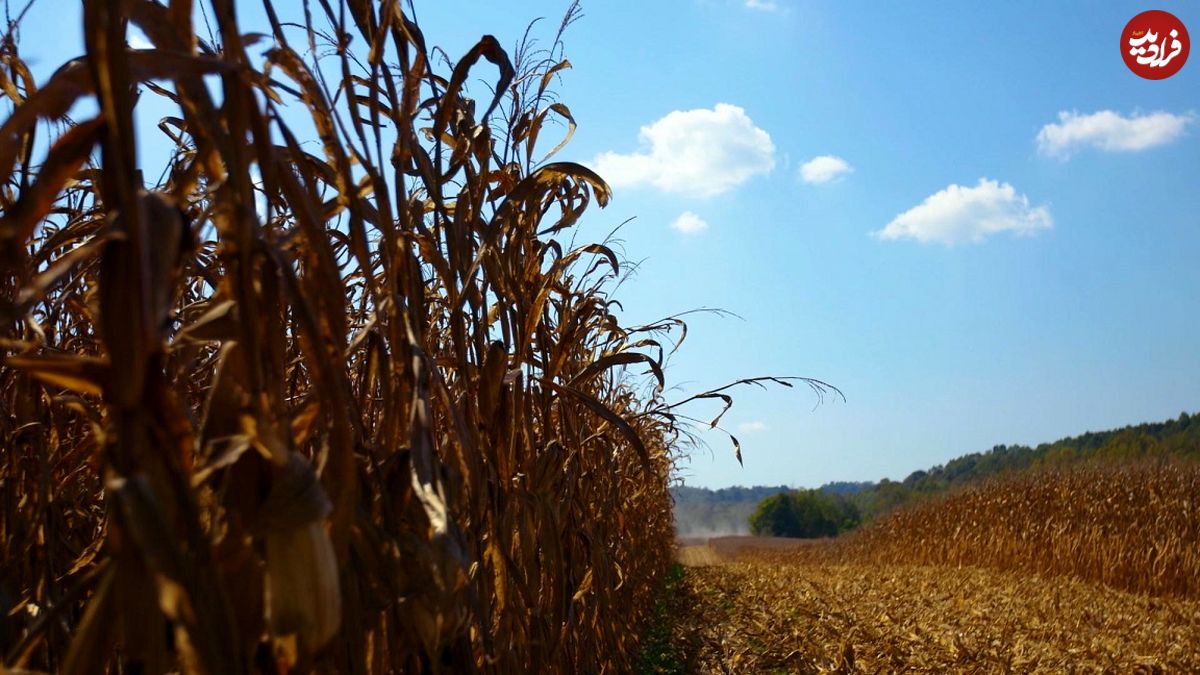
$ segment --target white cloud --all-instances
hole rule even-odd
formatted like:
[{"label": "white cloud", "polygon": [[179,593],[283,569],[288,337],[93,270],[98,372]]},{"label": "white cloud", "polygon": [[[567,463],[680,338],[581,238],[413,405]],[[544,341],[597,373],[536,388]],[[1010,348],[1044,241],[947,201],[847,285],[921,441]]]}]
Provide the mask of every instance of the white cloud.
[{"label": "white cloud", "polygon": [[853,167],[845,160],[839,157],[830,155],[817,156],[800,166],[799,175],[804,182],[811,184],[822,184],[827,183],[845,174],[853,172]]},{"label": "white cloud", "polygon": [[685,211],[676,220],[671,223],[670,227],[685,234],[696,234],[705,230],[709,227],[707,223],[695,214],[690,211]]},{"label": "white cloud", "polygon": [[919,205],[897,216],[887,226],[873,234],[880,239],[891,240],[910,238],[925,243],[940,243],[948,246],[966,242],[977,243],[994,234],[1007,231],[1019,234],[1030,234],[1052,227],[1053,221],[1047,206],[1032,207],[1027,197],[1016,192],[1012,185],[982,178],[976,187],[966,187],[953,184],[927,198]]},{"label": "white cloud", "polygon": [[713,109],[674,111],[640,130],[639,137],[644,150],[628,154],[609,152],[598,155],[593,162],[594,168],[614,187],[649,185],[664,191],[704,197],[725,193],[757,175],[769,173],[774,167],[774,146],[768,133],[754,125],[742,107],[719,102]]},{"label": "white cloud", "polygon": [[127,41],[129,48],[138,50],[149,49],[154,49],[154,44],[140,30],[134,26],[130,25],[127,30]]},{"label": "white cloud", "polygon": [[745,0],[745,6],[746,8],[768,12],[776,12],[780,10],[779,5],[771,0]]},{"label": "white cloud", "polygon": [[1162,112],[1124,116],[1109,109],[1089,114],[1062,111],[1058,114],[1059,122],[1045,125],[1039,132],[1036,139],[1039,150],[1042,154],[1066,159],[1074,151],[1088,146],[1110,152],[1135,152],[1166,144],[1182,136],[1187,126],[1197,118],[1194,114],[1180,115]]},{"label": "white cloud", "polygon": [[763,421],[758,420],[739,423],[737,428],[740,433],[753,433],[766,431],[768,427]]}]

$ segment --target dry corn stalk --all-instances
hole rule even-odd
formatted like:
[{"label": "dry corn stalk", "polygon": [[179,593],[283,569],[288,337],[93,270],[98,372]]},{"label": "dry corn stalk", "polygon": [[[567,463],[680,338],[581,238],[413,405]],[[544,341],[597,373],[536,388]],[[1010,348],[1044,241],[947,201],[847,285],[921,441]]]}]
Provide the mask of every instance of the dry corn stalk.
[{"label": "dry corn stalk", "polygon": [[[488,672],[621,672],[628,667],[673,543],[668,481],[681,428],[662,395],[664,344],[681,320],[625,327],[607,290],[622,264],[606,245],[566,246],[571,229],[589,204],[609,201],[609,186],[585,166],[555,159],[576,124],[550,87],[567,66],[558,41],[540,52],[526,43],[513,59],[487,35],[446,72],[438,73],[424,35],[396,1],[322,0],[296,7],[264,1],[269,23],[259,35],[242,30],[232,0],[85,0],[86,54],[35,85],[11,29],[0,50],[0,84],[8,114],[0,129],[0,326],[4,356],[0,374],[0,545],[0,646],[5,667],[64,672]],[[151,185],[137,162],[138,145],[159,132],[175,151],[159,182]],[[135,106],[154,96],[175,110],[154,128],[134,123]],[[96,117],[76,122],[65,115],[80,100],[96,101]],[[566,123],[566,137],[546,154],[537,141],[552,136],[552,119]],[[125,41],[131,24],[147,35],[154,48],[131,50]],[[483,100],[470,98],[468,79],[492,77]],[[718,390],[694,398],[729,398]]]}]

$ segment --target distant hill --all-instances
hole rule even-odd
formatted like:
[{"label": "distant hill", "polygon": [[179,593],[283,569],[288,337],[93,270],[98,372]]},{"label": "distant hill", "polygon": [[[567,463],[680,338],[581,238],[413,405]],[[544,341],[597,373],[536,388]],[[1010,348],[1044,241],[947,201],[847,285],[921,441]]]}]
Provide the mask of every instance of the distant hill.
[{"label": "distant hill", "polygon": [[[819,491],[842,496],[854,503],[865,520],[919,497],[1006,473],[1041,467],[1064,466],[1097,460],[1140,459],[1157,456],[1200,460],[1200,414],[1185,413],[1172,420],[1127,426],[1119,429],[1086,433],[1033,447],[1018,445],[998,445],[987,451],[967,454],[926,470],[915,471],[901,481],[883,480],[876,482],[832,482],[820,487]],[[715,490],[682,486],[672,489],[676,502],[676,528],[680,536],[708,536],[748,533],[750,516],[760,501],[790,489],[785,486],[734,487]]]}]

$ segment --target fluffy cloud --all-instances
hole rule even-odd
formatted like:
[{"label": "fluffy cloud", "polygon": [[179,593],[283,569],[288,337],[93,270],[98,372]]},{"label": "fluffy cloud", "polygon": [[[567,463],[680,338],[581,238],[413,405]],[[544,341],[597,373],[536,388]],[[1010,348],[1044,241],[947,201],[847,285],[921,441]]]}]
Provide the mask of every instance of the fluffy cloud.
[{"label": "fluffy cloud", "polygon": [[676,220],[671,223],[670,227],[684,234],[695,234],[707,229],[709,227],[707,223],[695,214],[690,211],[685,211]]},{"label": "fluffy cloud", "polygon": [[702,197],[718,195],[737,187],[756,175],[769,173],[774,167],[774,146],[768,133],[756,126],[741,107],[720,102],[712,109],[674,111],[640,130],[641,151],[628,154],[608,152],[598,155],[593,162],[594,169],[614,187],[649,185],[664,191]]},{"label": "fluffy cloud", "polygon": [[765,431],[768,427],[763,421],[758,420],[739,423],[737,428],[740,433],[752,433]]},{"label": "fluffy cloud", "polygon": [[756,10],[768,12],[776,12],[780,10],[779,5],[771,0],[745,0],[745,7]]},{"label": "fluffy cloud", "polygon": [[1177,115],[1165,112],[1157,112],[1149,114],[1135,114],[1127,117],[1109,109],[1086,115],[1073,112],[1059,112],[1059,122],[1045,125],[1039,132],[1036,139],[1039,150],[1042,154],[1066,159],[1074,151],[1088,146],[1110,152],[1135,152],[1166,144],[1182,136],[1188,124],[1195,120],[1195,114]]},{"label": "fluffy cloud", "polygon": [[1032,207],[1027,197],[1016,192],[1012,185],[982,178],[974,188],[953,184],[928,197],[920,204],[899,215],[881,230],[874,233],[877,238],[888,240],[910,238],[925,243],[933,242],[948,245],[980,242],[994,234],[1007,231],[1019,234],[1029,234],[1052,227],[1053,222],[1047,206]]},{"label": "fluffy cloud", "polygon": [[845,160],[839,157],[830,155],[825,155],[816,157],[801,165],[799,172],[800,177],[804,182],[812,184],[822,184],[827,183],[845,174],[853,172],[853,167]]}]

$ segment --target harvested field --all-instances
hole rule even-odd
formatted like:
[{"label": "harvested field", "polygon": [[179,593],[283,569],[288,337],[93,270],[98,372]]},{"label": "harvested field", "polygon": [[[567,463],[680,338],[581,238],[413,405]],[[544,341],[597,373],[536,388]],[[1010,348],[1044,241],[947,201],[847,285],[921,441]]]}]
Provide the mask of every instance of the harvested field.
[{"label": "harvested field", "polygon": [[677,559],[680,564],[691,567],[718,564],[724,561],[734,559],[744,553],[752,553],[761,554],[765,552],[788,553],[804,546],[813,546],[817,544],[815,540],[796,539],[781,537],[736,536],[707,538],[681,538],[677,540]]},{"label": "harvested field", "polygon": [[720,555],[721,546],[704,548],[720,563],[687,568],[681,592],[690,616],[681,617],[674,636],[687,658],[689,672],[759,673],[764,672],[1196,672],[1200,666],[1200,602],[1132,594],[1081,581],[978,569],[925,566],[817,563],[806,555],[785,563],[773,543],[756,550],[744,539],[736,555]]},{"label": "harvested field", "polygon": [[739,555],[745,552],[758,553],[769,551],[784,553],[794,552],[799,549],[808,549],[821,546],[826,540],[779,537],[750,536],[729,536],[708,539],[706,544],[724,558],[728,559]]},{"label": "harvested field", "polygon": [[691,545],[689,546],[681,546],[678,551],[677,556],[678,561],[683,565],[687,567],[693,567],[720,564],[721,560],[719,556],[713,549],[706,545]]}]

